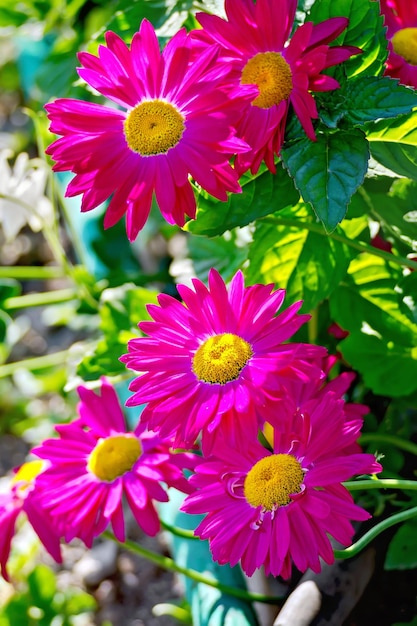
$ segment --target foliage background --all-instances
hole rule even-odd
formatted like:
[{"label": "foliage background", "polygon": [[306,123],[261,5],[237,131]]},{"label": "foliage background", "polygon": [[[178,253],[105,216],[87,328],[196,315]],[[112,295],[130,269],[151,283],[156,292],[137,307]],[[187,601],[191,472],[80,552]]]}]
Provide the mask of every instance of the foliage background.
[{"label": "foliage background", "polygon": [[[136,324],[147,316],[145,304],[154,301],[159,290],[175,294],[175,283],[194,275],[205,281],[209,267],[216,267],[226,280],[243,267],[247,283],[266,282],[287,290],[286,305],[303,298],[303,311],[312,313],[312,319],[295,339],[317,343],[342,356],[338,368],[358,371],[351,399],[370,405],[362,442],[367,450],[383,455],[384,477],[414,480],[415,442],[417,426],[417,130],[416,93],[383,75],[387,44],[378,2],[372,0],[300,1],[296,19],[320,21],[337,14],[350,17],[349,29],[339,37],[340,43],[360,46],[365,52],[332,70],[342,89],[317,97],[320,113],[315,144],[302,134],[297,118],[290,116],[281,162],[275,176],[262,168],[256,176],[243,176],[243,193],[224,204],[199,191],[197,220],[188,223],[183,231],[165,224],[154,206],[150,220],[134,244],[128,244],[122,223],[104,233],[102,226],[104,207],[90,214],[80,215],[78,199],[62,199],[68,177],[51,177],[48,192],[56,207],[55,222],[36,235],[25,229],[13,243],[2,241],[0,297],[0,354],[1,432],[20,437],[30,446],[51,433],[54,423],[68,420],[75,408],[74,387],[82,380],[94,382],[103,374],[113,377],[122,396],[126,391],[127,373],[117,358],[125,351],[127,340],[139,332]],[[155,25],[162,44],[181,27],[196,28],[195,11],[202,10],[223,14],[222,1],[199,2],[190,0],[79,0],[23,0],[15,5],[0,0],[0,146],[42,158],[50,137],[42,105],[59,96],[101,101],[76,78],[77,52],[83,48],[95,53],[106,30],[114,30],[128,42],[145,16]],[[391,536],[381,568],[413,571],[417,565],[415,557],[415,522],[406,522]],[[359,495],[377,520],[417,504],[416,496],[405,493],[375,491]],[[35,589],[39,577],[50,575],[36,568],[28,579],[29,589]],[[6,610],[0,623],[9,624]],[[334,332],[335,325],[346,333]]]}]

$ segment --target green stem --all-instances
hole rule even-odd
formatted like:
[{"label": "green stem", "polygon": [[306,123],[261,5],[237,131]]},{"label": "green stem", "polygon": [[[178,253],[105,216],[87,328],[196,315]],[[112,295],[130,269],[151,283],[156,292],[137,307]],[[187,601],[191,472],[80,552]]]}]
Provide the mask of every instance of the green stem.
[{"label": "green stem", "polygon": [[42,306],[66,302],[74,300],[77,296],[77,290],[73,288],[68,288],[49,292],[29,294],[21,296],[11,297],[4,300],[3,306],[4,310],[8,311],[16,309],[21,309],[36,306]]},{"label": "green stem", "polygon": [[163,520],[160,520],[162,527],[166,530],[170,532],[174,535],[179,537],[194,540],[200,540],[200,538],[195,535],[193,531],[180,528],[169,524]]},{"label": "green stem", "polygon": [[380,479],[368,479],[344,482],[343,485],[350,491],[356,491],[366,489],[366,490],[373,489],[392,489],[413,490],[417,490],[417,481],[400,479]]},{"label": "green stem", "polygon": [[307,324],[308,340],[309,344],[315,344],[317,340],[318,332],[318,309],[317,307],[311,311],[311,317]]},{"label": "green stem", "polygon": [[0,278],[17,279],[22,280],[39,279],[41,280],[58,279],[66,276],[61,267],[55,266],[0,266]]},{"label": "green stem", "polygon": [[259,218],[263,222],[298,228],[303,228],[322,236],[327,237],[344,244],[361,252],[365,252],[382,258],[387,261],[398,265],[417,270],[417,262],[405,257],[397,256],[385,251],[381,250],[363,242],[353,240],[334,232],[330,233],[326,232],[321,225],[309,222],[289,218],[269,217]]},{"label": "green stem", "polygon": [[17,362],[7,363],[0,366],[0,379],[14,374],[18,370],[23,368],[28,370],[33,371],[57,365],[64,365],[67,359],[69,352],[68,350],[61,351],[37,357],[28,358]]},{"label": "green stem", "polygon": [[335,550],[334,553],[336,559],[345,559],[354,557],[360,552],[372,541],[380,534],[393,525],[406,521],[417,516],[417,506],[393,515],[376,525],[366,533],[356,542],[344,550]]},{"label": "green stem", "polygon": [[171,558],[157,554],[129,540],[122,542],[118,541],[111,532],[105,531],[102,535],[120,545],[121,547],[126,548],[135,553],[146,558],[160,567],[172,571],[185,575],[198,583],[202,583],[217,589],[223,593],[228,594],[246,601],[255,602],[261,602],[276,605],[280,597],[268,596],[261,594],[252,593],[230,586],[221,584],[216,580],[200,573],[195,570],[183,567],[179,565]]},{"label": "green stem", "polygon": [[387,434],[379,433],[366,433],[361,436],[359,441],[360,445],[377,442],[386,443],[402,449],[413,454],[417,456],[417,444],[407,440],[405,440],[396,436]]}]

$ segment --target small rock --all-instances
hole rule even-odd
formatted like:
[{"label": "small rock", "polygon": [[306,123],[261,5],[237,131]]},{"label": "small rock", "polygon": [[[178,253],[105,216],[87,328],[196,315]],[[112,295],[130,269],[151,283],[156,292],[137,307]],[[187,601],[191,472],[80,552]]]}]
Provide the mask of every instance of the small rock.
[{"label": "small rock", "polygon": [[116,572],[118,547],[116,544],[110,541],[106,541],[97,544],[78,561],[74,567],[74,573],[88,586],[96,586],[102,581]]}]

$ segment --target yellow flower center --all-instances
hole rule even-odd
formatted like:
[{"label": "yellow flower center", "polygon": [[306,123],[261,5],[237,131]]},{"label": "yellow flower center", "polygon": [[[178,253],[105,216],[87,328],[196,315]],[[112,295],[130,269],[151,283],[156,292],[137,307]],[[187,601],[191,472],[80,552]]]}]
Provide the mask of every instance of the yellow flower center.
[{"label": "yellow flower center", "polygon": [[126,140],[130,149],[138,153],[142,156],[148,156],[167,153],[169,149],[177,145],[181,138],[185,128],[184,118],[178,110],[171,104],[157,99],[152,101],[145,101],[139,104],[129,112],[124,124],[124,129]]},{"label": "yellow flower center", "polygon": [[304,474],[301,465],[292,455],[284,454],[274,454],[263,458],[254,465],[246,476],[244,484],[244,494],[248,503],[254,507],[262,506],[265,509],[271,511],[277,507],[287,505],[290,501],[290,495],[300,492]]},{"label": "yellow flower center", "polygon": [[256,84],[259,89],[259,94],[252,102],[251,104],[263,109],[267,109],[275,105],[288,98],[293,88],[292,77],[290,66],[280,54],[276,52],[266,52],[257,54],[248,61],[243,69],[241,77],[241,84]]},{"label": "yellow flower center", "polygon": [[403,58],[404,58],[406,62],[413,66],[417,66],[417,27],[408,27],[397,31],[393,36],[391,40],[394,51]]},{"label": "yellow flower center", "polygon": [[142,451],[140,441],[133,435],[128,434],[113,436],[100,440],[90,454],[88,460],[87,469],[102,481],[111,482],[131,469],[141,454]]},{"label": "yellow flower center", "polygon": [[16,485],[20,483],[19,488],[23,490],[27,489],[33,482],[36,477],[42,472],[45,466],[45,462],[42,460],[38,460],[34,461],[30,461],[23,464],[19,469],[14,476],[12,480],[12,485]]},{"label": "yellow flower center", "polygon": [[211,384],[224,384],[238,378],[241,371],[253,354],[252,349],[249,343],[240,337],[231,333],[225,333],[210,337],[198,348],[193,360],[192,368],[198,379]]}]

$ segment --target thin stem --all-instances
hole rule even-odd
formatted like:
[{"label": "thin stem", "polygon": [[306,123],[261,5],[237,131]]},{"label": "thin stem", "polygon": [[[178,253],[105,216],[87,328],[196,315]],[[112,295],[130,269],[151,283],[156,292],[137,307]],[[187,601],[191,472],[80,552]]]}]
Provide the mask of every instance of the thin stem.
[{"label": "thin stem", "polygon": [[0,266],[0,278],[4,278],[24,280],[28,280],[37,279],[44,280],[64,278],[65,274],[62,268],[57,266]]},{"label": "thin stem", "polygon": [[171,558],[157,554],[129,540],[122,542],[118,541],[111,532],[105,531],[102,535],[118,544],[122,547],[126,548],[135,553],[146,558],[152,562],[165,569],[179,573],[184,575],[199,583],[202,583],[217,589],[222,592],[228,594],[246,601],[255,602],[261,602],[276,605],[280,597],[268,596],[261,594],[251,593],[241,589],[221,584],[216,580],[200,573],[195,570],[183,567],[179,565]]},{"label": "thin stem", "polygon": [[193,531],[180,528],[169,524],[163,520],[161,520],[161,524],[164,529],[170,532],[174,535],[179,537],[194,540],[200,540],[200,538],[195,535]]},{"label": "thin stem", "polygon": [[378,479],[368,479],[344,482],[343,485],[350,491],[356,491],[366,489],[366,490],[373,489],[390,489],[413,490],[417,490],[417,481],[400,479]]},{"label": "thin stem", "polygon": [[317,307],[311,311],[311,317],[307,324],[308,340],[310,344],[314,344],[316,342],[318,334],[318,311]]},{"label": "thin stem", "polygon": [[4,301],[3,306],[4,310],[9,310],[21,309],[36,306],[43,306],[71,301],[77,298],[77,290],[73,288],[69,288],[48,292],[29,294],[21,296],[17,296],[8,298]]},{"label": "thin stem", "polygon": [[32,371],[38,370],[57,365],[61,365],[65,364],[69,354],[68,350],[61,351],[37,357],[33,357],[16,362],[8,363],[0,366],[0,379],[14,374],[18,370],[23,368]]},{"label": "thin stem", "polygon": [[397,256],[360,241],[355,241],[339,234],[334,232],[328,234],[319,224],[288,218],[272,217],[268,216],[259,219],[263,222],[299,228],[303,228],[320,235],[340,242],[350,247],[382,258],[387,261],[398,265],[417,270],[417,262],[405,257]]},{"label": "thin stem", "polygon": [[417,456],[417,444],[407,440],[398,437],[393,435],[381,433],[366,433],[361,436],[359,441],[360,445],[368,443],[372,443],[376,442],[387,443],[411,453]]},{"label": "thin stem", "polygon": [[334,553],[336,559],[345,559],[354,557],[360,552],[372,541],[380,534],[393,525],[406,521],[417,516],[417,506],[393,515],[376,525],[366,533],[356,542],[344,550],[335,550]]}]

